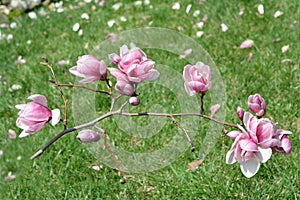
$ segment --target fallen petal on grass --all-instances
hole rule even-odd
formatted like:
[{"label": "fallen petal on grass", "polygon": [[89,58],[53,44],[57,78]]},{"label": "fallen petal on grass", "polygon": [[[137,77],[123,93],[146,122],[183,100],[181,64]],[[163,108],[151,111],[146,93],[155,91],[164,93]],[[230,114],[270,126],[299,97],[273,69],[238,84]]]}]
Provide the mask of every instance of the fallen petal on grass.
[{"label": "fallen petal on grass", "polygon": [[282,14],[283,16],[283,12],[279,11],[276,11],[274,15],[275,18],[277,18],[281,16]]},{"label": "fallen petal on grass", "polygon": [[264,13],[264,6],[261,4],[259,4],[257,8],[258,9],[258,13],[261,15],[265,14]]},{"label": "fallen petal on grass", "polygon": [[240,46],[241,49],[249,48],[253,46],[254,42],[254,41],[250,39],[246,39],[248,40],[243,41],[241,45]]},{"label": "fallen petal on grass", "polygon": [[16,178],[15,175],[13,175],[11,171],[10,171],[6,177],[5,178],[6,181],[10,181]]},{"label": "fallen petal on grass", "polygon": [[180,4],[181,3],[177,2],[173,4],[172,7],[173,10],[179,10],[180,8]]},{"label": "fallen petal on grass", "polygon": [[188,163],[188,167],[190,171],[194,172],[198,170],[199,166],[202,165],[205,159],[206,158],[202,158],[202,159]]},{"label": "fallen petal on grass", "polygon": [[281,48],[282,53],[283,53],[287,52],[290,48],[290,46],[288,45],[286,45]]},{"label": "fallen petal on grass", "polygon": [[16,137],[16,133],[13,129],[9,129],[8,134],[9,132],[8,138],[11,139],[15,139]]},{"label": "fallen petal on grass", "polygon": [[221,23],[221,26],[222,32],[226,32],[228,29],[227,25],[223,23]]},{"label": "fallen petal on grass", "polygon": [[80,29],[80,24],[79,23],[75,23],[72,28],[73,31],[76,32]]},{"label": "fallen petal on grass", "polygon": [[193,5],[189,4],[188,5],[186,8],[186,13],[189,14],[190,10],[192,6]]}]

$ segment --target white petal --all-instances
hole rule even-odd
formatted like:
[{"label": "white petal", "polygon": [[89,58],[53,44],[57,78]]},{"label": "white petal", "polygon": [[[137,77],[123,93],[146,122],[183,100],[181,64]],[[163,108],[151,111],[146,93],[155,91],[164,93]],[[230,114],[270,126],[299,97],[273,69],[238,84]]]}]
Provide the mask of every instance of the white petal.
[{"label": "white petal", "polygon": [[21,134],[20,133],[19,138],[22,138],[27,136],[29,135],[31,135],[26,132],[25,131],[24,129]]},{"label": "white petal", "polygon": [[52,119],[50,121],[51,125],[53,126],[57,124],[60,120],[60,110],[59,109],[55,109],[51,111],[52,113]]},{"label": "white petal", "polygon": [[115,24],[115,20],[111,19],[113,20],[109,20],[107,23],[109,27],[111,27]]},{"label": "white petal", "polygon": [[196,36],[196,37],[200,38],[204,33],[203,31],[197,31]]},{"label": "white petal", "polygon": [[264,6],[261,4],[259,4],[257,8],[259,13],[259,14],[263,15],[264,13]]},{"label": "white petal", "polygon": [[192,4],[189,4],[186,8],[186,13],[188,14],[189,13],[192,6]]},{"label": "white petal", "polygon": [[262,163],[263,163],[267,162],[270,158],[272,154],[272,149],[270,148],[264,149],[260,147],[258,147],[259,151],[260,152],[256,153],[257,156]]},{"label": "white petal", "polygon": [[179,10],[180,8],[180,4],[181,3],[177,2],[173,4],[172,7],[173,10]]},{"label": "white petal", "polygon": [[232,164],[236,162],[236,160],[234,156],[235,149],[231,149],[231,150],[227,152],[226,157],[226,164]]},{"label": "white petal", "polygon": [[258,171],[260,166],[260,162],[258,160],[254,159],[251,159],[245,162],[240,163],[240,167],[243,174],[248,178],[250,178],[255,175]]},{"label": "white petal", "polygon": [[25,108],[26,104],[19,104],[14,106],[16,107],[14,108],[20,109],[21,109],[21,110]]},{"label": "white petal", "polygon": [[228,29],[227,25],[223,23],[221,25],[222,32],[226,32]]},{"label": "white petal", "polygon": [[45,96],[39,94],[35,94],[30,96],[27,98],[43,105],[47,107],[47,100]]},{"label": "white petal", "polygon": [[76,32],[80,29],[80,24],[79,23],[75,23],[72,28],[73,31]]}]

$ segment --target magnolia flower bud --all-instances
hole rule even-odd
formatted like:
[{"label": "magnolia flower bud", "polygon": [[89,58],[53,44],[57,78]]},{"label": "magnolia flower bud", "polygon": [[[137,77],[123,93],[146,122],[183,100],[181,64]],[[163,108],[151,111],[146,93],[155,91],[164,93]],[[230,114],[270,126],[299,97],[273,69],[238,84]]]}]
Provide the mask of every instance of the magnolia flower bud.
[{"label": "magnolia flower bud", "polygon": [[60,113],[59,109],[50,110],[50,109],[47,105],[47,100],[45,96],[39,94],[31,95],[31,96],[27,98],[33,101],[26,104],[21,104],[14,106],[18,109],[20,109],[19,116],[16,122],[16,125],[23,130],[19,137],[24,137],[35,133],[40,130],[44,127],[46,123],[50,122],[53,126],[59,122],[60,120]]},{"label": "magnolia flower bud", "polygon": [[256,114],[256,116],[261,117],[265,115],[266,109],[266,105],[265,101],[260,94],[253,94],[255,95],[250,95],[248,98],[248,107],[252,112]]},{"label": "magnolia flower bud", "polygon": [[140,104],[140,99],[136,97],[131,97],[129,98],[129,102],[132,106],[136,106]]},{"label": "magnolia flower bud", "polygon": [[237,114],[240,120],[243,120],[244,112],[244,110],[240,107],[238,107],[237,110]]},{"label": "magnolia flower bud", "polygon": [[100,140],[100,134],[92,130],[86,129],[81,131],[80,131],[77,136],[77,138],[80,142],[87,143],[92,142],[96,142]]},{"label": "magnolia flower bud", "polygon": [[201,62],[197,62],[196,65],[186,65],[183,72],[184,84],[187,94],[190,96],[200,93],[204,94],[211,86],[211,77],[212,75],[210,67],[206,65]]},{"label": "magnolia flower bud", "polygon": [[104,61],[102,60],[100,61],[96,58],[90,55],[82,55],[77,61],[77,65],[69,69],[70,72],[76,76],[84,78],[78,82],[84,83],[87,83],[100,80],[106,80],[107,76],[107,67]]}]

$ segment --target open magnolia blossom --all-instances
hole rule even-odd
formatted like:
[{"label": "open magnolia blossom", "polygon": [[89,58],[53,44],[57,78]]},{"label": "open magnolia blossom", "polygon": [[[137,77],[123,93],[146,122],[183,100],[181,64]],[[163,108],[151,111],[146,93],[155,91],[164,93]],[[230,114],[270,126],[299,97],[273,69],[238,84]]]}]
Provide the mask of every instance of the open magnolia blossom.
[{"label": "open magnolia blossom", "polygon": [[249,178],[253,176],[258,172],[261,162],[263,163],[269,160],[273,152],[283,152],[288,155],[291,151],[292,147],[290,142],[286,135],[291,133],[289,131],[281,130],[277,130],[277,124],[275,124],[267,118],[258,119],[249,112],[245,112],[243,119],[243,123],[244,127],[240,126],[239,127],[240,130],[231,131],[226,135],[235,140],[226,156],[226,164],[232,164],[236,162],[236,161],[240,163],[241,170],[244,175]]},{"label": "open magnolia blossom", "polygon": [[123,95],[132,96],[134,93],[138,83],[140,83],[146,80],[156,80],[159,76],[159,72],[153,68],[155,64],[155,62],[147,58],[146,54],[140,49],[135,47],[130,50],[128,48],[125,44],[120,49],[120,56],[114,53],[109,55],[109,60],[110,58],[111,63],[119,67],[119,69],[113,68],[108,68],[109,72],[116,78],[117,82],[115,88],[117,92]]},{"label": "open magnolia blossom", "polygon": [[119,67],[119,71],[123,73],[127,76],[129,81],[132,83],[140,83],[146,80],[154,80],[158,78],[159,74],[158,70],[153,69],[155,62],[150,59],[148,59],[145,53],[140,49],[136,47],[129,50],[127,46],[123,45],[120,49],[120,56],[114,53],[109,55],[109,60],[110,58],[111,63]]},{"label": "open magnolia blossom", "polygon": [[184,67],[183,76],[185,89],[188,95],[191,96],[200,93],[204,94],[211,86],[211,71],[210,67],[206,65],[201,62],[197,62],[196,65],[187,65]]},{"label": "open magnolia blossom", "polygon": [[96,58],[90,55],[82,55],[77,61],[77,65],[69,69],[70,72],[76,76],[84,78],[78,82],[85,83],[87,83],[96,81],[101,80],[106,80],[107,76],[107,67],[104,61],[102,60],[100,61]]},{"label": "open magnolia blossom", "polygon": [[30,102],[26,104],[20,104],[15,106],[16,108],[21,109],[18,114],[19,116],[16,122],[16,125],[23,130],[19,137],[24,137],[33,134],[42,129],[47,122],[50,122],[53,126],[59,122],[60,120],[60,113],[59,109],[50,110],[47,106],[47,100],[45,96],[37,94],[28,97],[28,99],[33,100],[33,102]]}]

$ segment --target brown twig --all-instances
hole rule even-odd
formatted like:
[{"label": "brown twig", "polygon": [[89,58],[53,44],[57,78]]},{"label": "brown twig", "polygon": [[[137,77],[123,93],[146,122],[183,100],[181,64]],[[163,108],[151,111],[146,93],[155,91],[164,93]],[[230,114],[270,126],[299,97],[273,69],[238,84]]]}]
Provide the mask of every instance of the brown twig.
[{"label": "brown twig", "polygon": [[178,121],[177,121],[172,115],[171,118],[174,124],[176,124],[176,126],[182,130],[185,134],[189,143],[190,143],[191,147],[191,152],[194,152],[195,148],[193,142],[190,137],[186,129],[180,125]]},{"label": "brown twig", "polygon": [[54,83],[55,84],[59,87],[75,87],[84,89],[95,92],[99,93],[103,93],[108,95],[112,95],[110,94],[112,93],[104,90],[95,90],[84,86],[72,84],[68,84]]},{"label": "brown twig", "polygon": [[95,126],[104,136],[104,146],[112,156],[114,160],[114,162],[119,172],[121,173],[122,177],[121,182],[124,183],[126,182],[126,176],[124,172],[121,168],[118,162],[118,158],[117,157],[113,151],[114,150],[110,149],[108,144],[107,143],[107,135],[104,129],[101,128],[95,125]]},{"label": "brown twig", "polygon": [[49,63],[47,59],[48,58],[44,58],[44,61],[46,62],[41,62],[42,65],[47,66],[50,70],[52,74],[54,81],[58,88],[61,94],[61,96],[63,100],[65,109],[64,110],[64,119],[63,121],[64,129],[68,128],[67,127],[67,121],[68,105],[67,107],[68,101],[65,96],[63,92],[61,87],[58,85],[58,81],[53,69],[53,68]]}]

